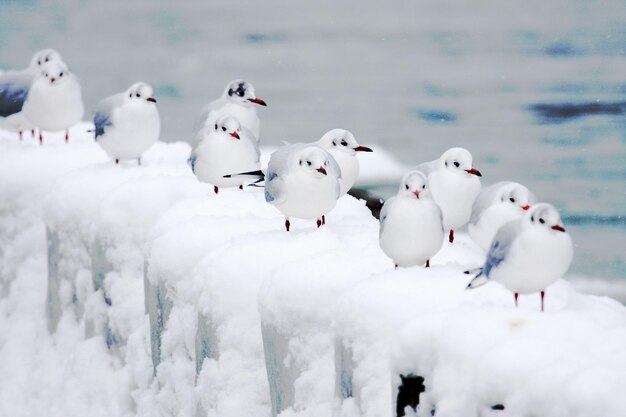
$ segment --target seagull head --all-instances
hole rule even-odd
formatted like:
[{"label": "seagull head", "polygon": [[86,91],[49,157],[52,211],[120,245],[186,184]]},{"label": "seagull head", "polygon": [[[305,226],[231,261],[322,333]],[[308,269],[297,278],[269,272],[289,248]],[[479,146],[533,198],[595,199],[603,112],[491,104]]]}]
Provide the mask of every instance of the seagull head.
[{"label": "seagull head", "polygon": [[223,136],[229,140],[240,140],[241,129],[241,125],[239,121],[235,116],[229,115],[225,115],[218,118],[218,119],[213,127],[214,131]]},{"label": "seagull head", "polygon": [[472,156],[470,152],[463,148],[455,147],[457,148],[452,148],[443,153],[439,160],[439,168],[443,168],[448,170],[451,172],[455,172],[466,175],[474,175],[479,177],[483,176],[477,169],[472,166]]},{"label": "seagull head", "polygon": [[525,218],[528,226],[532,227],[539,228],[547,231],[551,233],[562,233],[566,231],[562,223],[558,210],[552,205],[548,203],[538,203],[528,210]]},{"label": "seagull head", "polygon": [[334,172],[334,167],[330,160],[333,157],[324,150],[318,147],[307,147],[300,152],[298,160],[298,168],[308,173],[312,176],[318,178],[324,178],[330,173]]},{"label": "seagull head", "polygon": [[246,105],[255,104],[263,106],[267,105],[265,101],[256,96],[253,85],[244,80],[233,80],[228,84],[224,92],[223,96],[228,98],[230,101]]},{"label": "seagull head", "polygon": [[130,102],[137,103],[145,103],[153,106],[156,102],[156,100],[153,96],[153,91],[152,87],[148,84],[143,82],[139,82],[132,85],[126,92],[126,100]]},{"label": "seagull head", "polygon": [[354,154],[357,152],[373,152],[370,148],[364,146],[360,146],[350,131],[343,129],[334,129],[325,133],[319,141],[319,144],[323,149],[328,150],[335,149],[343,151],[350,154]]},{"label": "seagull head", "polygon": [[54,49],[49,48],[45,49],[39,51],[34,54],[31,60],[29,67],[33,69],[37,69],[40,68],[48,62],[53,61],[62,61],[61,55]]},{"label": "seagull head", "polygon": [[422,198],[427,195],[428,191],[427,183],[427,179],[425,175],[421,172],[417,171],[409,171],[402,178],[398,192],[398,196],[407,198],[418,199]]},{"label": "seagull head", "polygon": [[61,61],[50,61],[41,66],[41,77],[45,79],[50,85],[55,86],[64,84],[70,73],[66,65]]},{"label": "seagull head", "polygon": [[531,196],[530,192],[528,188],[518,183],[512,183],[509,187],[505,187],[502,191],[500,197],[500,201],[505,204],[510,204],[521,209],[521,210],[526,211],[531,208]]}]

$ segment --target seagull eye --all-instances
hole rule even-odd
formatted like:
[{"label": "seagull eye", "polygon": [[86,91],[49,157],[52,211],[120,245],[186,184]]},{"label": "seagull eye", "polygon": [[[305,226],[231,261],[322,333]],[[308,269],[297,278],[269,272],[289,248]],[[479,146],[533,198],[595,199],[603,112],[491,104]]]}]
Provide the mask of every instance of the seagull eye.
[{"label": "seagull eye", "polygon": [[333,146],[337,146],[336,142],[334,140],[332,143]]},{"label": "seagull eye", "polygon": [[238,92],[237,90],[237,95],[241,97],[245,96],[244,95],[244,92],[240,90]]},{"label": "seagull eye", "polygon": [[62,71],[59,75],[59,77],[62,77],[63,76],[63,72]]},{"label": "seagull eye", "polygon": [[347,146],[348,145],[346,141],[344,140],[342,140],[341,143],[342,146]]},{"label": "seagull eye", "polygon": [[544,224],[545,222],[543,218],[540,218],[539,221],[541,224]]},{"label": "seagull eye", "polygon": [[422,189],[425,189],[427,187],[424,185],[423,184]]},{"label": "seagull eye", "polygon": [[302,160],[300,160],[299,163],[300,167],[302,164]]},{"label": "seagull eye", "polygon": [[459,162],[456,162],[455,160],[454,165],[454,166],[458,168],[460,166]]},{"label": "seagull eye", "polygon": [[310,166],[312,165],[310,161],[307,161],[307,165]]},{"label": "seagull eye", "polygon": [[513,198],[509,198],[509,201],[513,203],[515,202],[515,199]]},{"label": "seagull eye", "polygon": [[136,93],[136,97],[138,97],[138,98],[142,96],[138,93]]},{"label": "seagull eye", "polygon": [[223,126],[222,125],[222,130],[224,131],[228,130]]},{"label": "seagull eye", "polygon": [[448,164],[446,160],[445,165],[445,167],[448,167]]},{"label": "seagull eye", "polygon": [[45,77],[49,77],[49,76],[46,72]]},{"label": "seagull eye", "polygon": [[38,65],[41,66],[41,60],[38,60]]},{"label": "seagull eye", "polygon": [[48,62],[49,60],[49,59],[47,56],[45,59],[45,62]]},{"label": "seagull eye", "polygon": [[132,91],[129,95],[130,98],[132,98]]},{"label": "seagull eye", "polygon": [[534,216],[531,216],[531,222],[534,222]]},{"label": "seagull eye", "polygon": [[405,189],[408,190],[409,190],[409,185],[407,184],[405,184]]},{"label": "seagull eye", "polygon": [[215,130],[218,130],[218,126],[219,125],[215,124]]}]

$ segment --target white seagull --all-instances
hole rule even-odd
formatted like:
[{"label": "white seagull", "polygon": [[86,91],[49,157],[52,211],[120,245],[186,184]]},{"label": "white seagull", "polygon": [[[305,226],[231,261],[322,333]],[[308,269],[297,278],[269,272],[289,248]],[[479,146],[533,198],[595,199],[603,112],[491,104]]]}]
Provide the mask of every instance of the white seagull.
[{"label": "white seagull", "polygon": [[120,160],[126,160],[137,159],[139,166],[141,162],[141,154],[157,142],[160,131],[160,120],[152,87],[146,83],[140,82],[134,84],[126,91],[107,97],[98,104],[94,113],[95,139],[107,154],[118,164]]},{"label": "white seagull", "polygon": [[472,166],[472,154],[464,148],[452,148],[445,151],[439,159],[418,165],[415,169],[427,175],[431,195],[442,211],[444,228],[449,232],[449,242],[452,243],[454,239],[454,230],[464,226],[470,219],[473,204],[481,189],[481,183],[478,177],[482,176],[480,172]]},{"label": "white seagull", "polygon": [[41,130],[57,132],[65,130],[65,141],[69,141],[69,128],[81,121],[84,113],[84,107],[81,95],[81,88],[77,77],[72,74],[64,63],[60,61],[51,61],[42,65],[40,73],[33,82],[23,106],[23,112],[28,121],[40,130],[39,135],[40,144],[44,142]]},{"label": "white seagull", "polygon": [[523,218],[509,222],[498,230],[491,246],[485,263],[481,271],[469,284],[467,288],[472,289],[483,285],[491,280],[498,282],[514,293],[515,305],[517,306],[519,293],[524,294],[540,292],[541,296],[541,311],[544,310],[545,288],[563,277],[572,262],[573,256],[573,245],[569,234],[565,232],[557,209],[549,203],[538,203],[525,213]]},{"label": "white seagull", "polygon": [[418,171],[409,171],[402,179],[397,195],[387,200],[383,205],[380,216],[380,231],[379,240],[381,249],[393,260],[396,266],[407,267],[424,264],[428,268],[430,264],[429,259],[438,252],[443,244],[444,234],[441,210],[428,194],[427,179],[425,175]]},{"label": "white seagull", "polygon": [[31,133],[34,137],[34,127],[25,117],[22,110],[32,83],[38,74],[40,67],[50,61],[57,60],[61,60],[60,54],[56,51],[52,49],[45,49],[35,53],[31,59],[30,64],[27,68],[20,70],[11,70],[0,73],[0,128],[9,131],[18,133],[21,141],[24,130],[31,130]]},{"label": "white seagull", "polygon": [[203,139],[192,153],[189,161],[193,171],[198,180],[214,185],[214,193],[218,193],[220,187],[238,187],[242,189],[245,182],[240,176],[225,176],[233,173],[260,170],[260,152],[258,142],[251,132],[241,125],[237,118],[231,115],[224,115],[215,121],[215,125],[203,127],[201,135]]},{"label": "white seagull", "polygon": [[535,196],[523,185],[516,182],[506,181],[502,181],[489,186],[482,189],[479,195],[473,204],[472,213],[468,226],[468,231],[470,236],[478,246],[482,248],[485,252],[489,250],[493,238],[499,228],[510,221],[521,218],[536,200]]},{"label": "white seagull", "polygon": [[359,163],[356,157],[357,152],[372,152],[372,149],[359,145],[351,132],[344,129],[333,129],[324,134],[317,142],[313,143],[329,152],[335,159],[341,170],[340,191],[340,196],[345,195],[354,184],[358,176],[359,170]]},{"label": "white seagull", "polygon": [[214,125],[217,119],[225,114],[234,115],[244,127],[251,131],[255,138],[258,140],[260,136],[260,122],[256,110],[255,105],[267,106],[266,102],[256,96],[253,85],[243,80],[234,80],[227,85],[221,97],[207,105],[202,111],[200,117],[200,125],[198,131],[201,127]]}]

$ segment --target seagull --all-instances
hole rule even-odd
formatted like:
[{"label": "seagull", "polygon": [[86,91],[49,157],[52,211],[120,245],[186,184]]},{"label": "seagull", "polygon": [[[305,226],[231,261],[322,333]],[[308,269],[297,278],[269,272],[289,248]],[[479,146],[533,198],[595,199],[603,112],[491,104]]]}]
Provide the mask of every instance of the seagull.
[{"label": "seagull", "polygon": [[21,141],[24,130],[31,130],[31,133],[34,137],[34,128],[24,116],[22,109],[32,83],[36,77],[41,66],[50,61],[57,60],[61,60],[60,54],[56,51],[52,49],[45,49],[35,53],[32,58],[28,67],[21,70],[11,70],[0,73],[0,128],[9,131],[18,133]]},{"label": "seagull", "polygon": [[66,131],[65,137],[66,143],[69,139],[69,129],[83,118],[84,109],[79,81],[75,75],[71,73],[65,63],[61,61],[50,61],[42,65],[40,73],[33,82],[23,105],[23,112],[28,121],[40,130],[39,137],[40,143],[43,144],[42,130],[51,131]]},{"label": "seagull", "polygon": [[444,239],[444,233],[441,210],[428,194],[427,179],[423,173],[418,171],[409,171],[402,179],[397,195],[389,199],[384,203],[380,216],[380,247],[394,262],[396,266],[407,267],[424,264],[427,268],[431,265],[429,259],[440,250]]},{"label": "seagull", "polygon": [[499,228],[508,222],[514,220],[521,218],[526,210],[530,208],[532,203],[537,202],[535,197],[524,185],[514,182],[506,181],[502,181],[484,188],[481,191],[473,205],[471,217],[468,226],[468,231],[470,236],[478,246],[482,248],[485,252],[489,250],[493,238]]},{"label": "seagull", "polygon": [[141,154],[157,142],[160,131],[160,118],[151,86],[141,81],[132,85],[126,91],[107,97],[98,104],[94,113],[95,139],[107,154],[118,164],[120,160],[127,160],[136,159],[141,166]]},{"label": "seagull", "polygon": [[329,152],[335,159],[341,170],[340,191],[340,196],[345,195],[354,184],[358,176],[359,170],[359,163],[356,157],[356,152],[372,152],[372,149],[359,145],[350,131],[343,129],[333,129],[324,134],[317,142],[312,143]]},{"label": "seagull", "polygon": [[258,140],[260,136],[260,122],[254,105],[267,106],[266,102],[260,98],[256,97],[254,88],[251,84],[244,80],[234,80],[229,83],[220,98],[208,104],[201,112],[199,131],[201,127],[214,125],[217,119],[224,114],[234,115],[238,119],[242,126],[251,131],[255,138]]},{"label": "seagull", "polygon": [[466,224],[470,218],[473,204],[481,189],[481,183],[478,177],[482,176],[480,172],[472,166],[472,154],[467,150],[459,147],[448,149],[439,159],[418,165],[415,169],[427,175],[431,195],[442,211],[444,228],[449,231],[449,243],[454,242],[454,230],[459,228]]},{"label": "seagull", "polygon": [[481,271],[472,280],[468,285],[467,290],[479,287],[491,280],[498,282],[514,293],[515,304],[517,307],[519,293],[524,294],[540,292],[541,298],[541,311],[544,311],[545,288],[563,277],[571,264],[573,257],[573,245],[570,237],[563,227],[558,211],[555,207],[547,203],[540,203],[535,205],[520,219],[509,222],[498,230],[493,240],[485,263]]},{"label": "seagull", "polygon": [[251,132],[240,124],[239,120],[234,115],[224,115],[217,119],[213,126],[208,126],[202,129],[203,139],[192,153],[190,159],[192,170],[199,180],[214,185],[214,193],[218,193],[220,187],[238,187],[242,189],[245,182],[240,176],[225,177],[225,175],[235,172],[254,171],[260,169],[260,152],[258,142]]}]

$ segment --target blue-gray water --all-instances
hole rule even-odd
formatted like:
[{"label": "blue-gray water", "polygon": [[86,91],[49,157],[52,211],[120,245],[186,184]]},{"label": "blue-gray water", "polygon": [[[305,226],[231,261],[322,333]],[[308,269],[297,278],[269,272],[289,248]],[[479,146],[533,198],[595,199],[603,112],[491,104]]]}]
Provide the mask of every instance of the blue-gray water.
[{"label": "blue-gray water", "polygon": [[163,123],[163,141],[186,140],[191,137],[193,123],[201,105],[218,96],[228,80],[241,77],[251,80],[270,107],[261,110],[263,143],[278,144],[281,140],[311,141],[333,126],[351,129],[360,142],[384,145],[407,164],[433,159],[449,146],[469,147],[487,183],[509,178],[527,184],[540,198],[554,202],[564,213],[565,221],[574,235],[577,253],[572,272],[626,283],[626,4],[623,0],[485,1],[400,0],[386,1],[180,1],[0,1],[0,67],[24,67],[35,50],[55,46],[82,81],[87,108],[91,108],[103,97],[126,88],[139,79],[155,85]]}]

